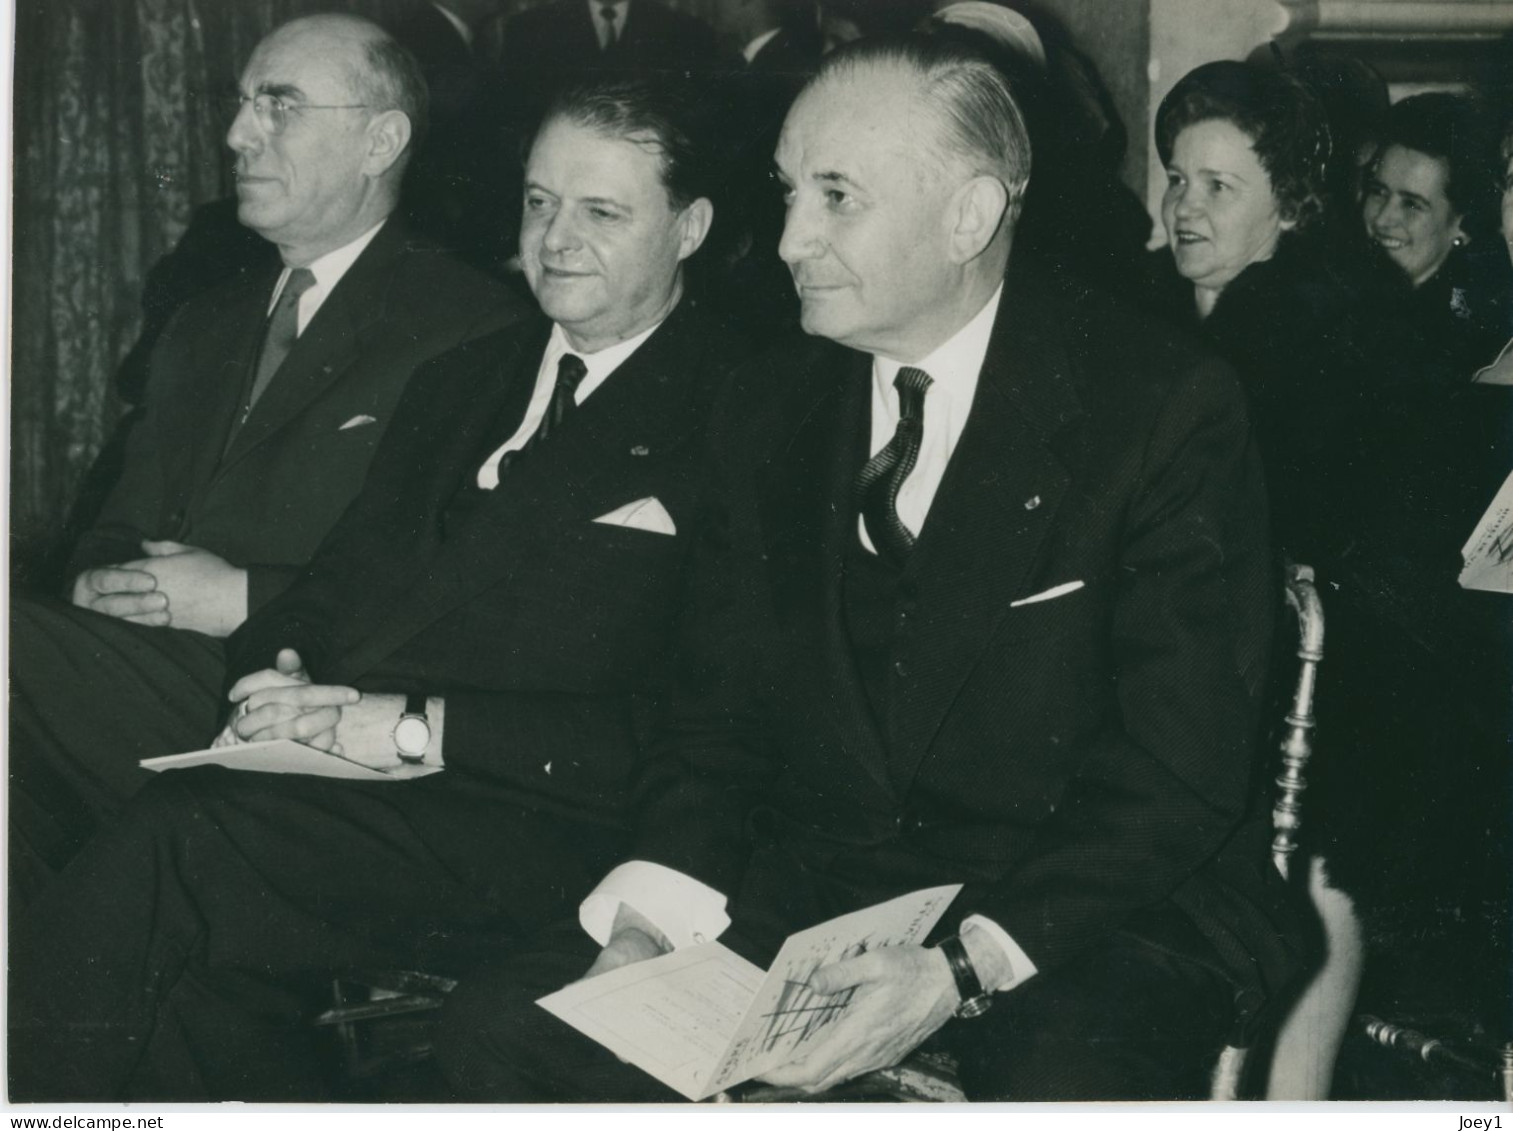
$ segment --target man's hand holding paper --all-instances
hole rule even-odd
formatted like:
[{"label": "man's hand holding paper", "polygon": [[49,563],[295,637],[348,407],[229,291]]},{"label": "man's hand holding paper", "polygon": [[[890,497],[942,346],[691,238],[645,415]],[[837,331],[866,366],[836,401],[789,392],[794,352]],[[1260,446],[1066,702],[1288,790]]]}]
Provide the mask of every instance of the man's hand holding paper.
[{"label": "man's hand holding paper", "polygon": [[797,1058],[758,1077],[766,1083],[818,1093],[865,1073],[898,1064],[952,1017],[960,1001],[946,957],[937,949],[911,945],[881,949],[823,967],[809,979],[809,988],[823,997],[854,988],[846,1010]]}]

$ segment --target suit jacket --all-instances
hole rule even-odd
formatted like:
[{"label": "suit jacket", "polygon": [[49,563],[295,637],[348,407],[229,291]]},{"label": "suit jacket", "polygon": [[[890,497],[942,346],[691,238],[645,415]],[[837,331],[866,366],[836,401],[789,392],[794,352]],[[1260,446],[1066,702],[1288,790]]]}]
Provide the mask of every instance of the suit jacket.
[{"label": "suit jacket", "polygon": [[625,71],[709,69],[729,61],[720,51],[714,30],[696,18],[652,0],[633,0],[615,45],[608,52],[600,49],[597,31],[585,0],[555,0],[515,15],[506,26],[502,54],[502,70],[513,80],[525,75],[528,81],[553,83],[604,71]]},{"label": "suit jacket", "polygon": [[[471,481],[487,455],[515,432],[531,396],[551,324],[541,318],[467,344],[419,371],[376,458],[367,486],[296,585],[239,630],[229,641],[229,679],[272,665],[278,648],[295,647],[318,682],[445,695],[444,778],[492,785],[583,817],[619,820],[645,708],[678,606],[679,588],[702,490],[703,431],[708,405],[738,349],[687,300],[546,442],[518,461],[466,521],[446,518],[448,502]],[[594,521],[645,497],[658,499],[678,529],[674,536]]]},{"label": "suit jacket", "polygon": [[254,610],[289,583],[360,489],[370,460],[415,367],[441,351],[519,318],[522,305],[510,292],[409,232],[392,217],[349,269],[309,323],[246,422],[231,436],[259,347],[279,267],[246,272],[189,304],[177,316],[154,353],[144,415],[128,437],[123,471],[93,527],[82,536],[71,561],[70,578],[83,569],[140,558],[143,538],[178,540],[204,548],[249,571],[249,606]]},{"label": "suit jacket", "polygon": [[[858,535],[848,487],[867,456],[870,358],[821,340],[756,362],[713,429],[723,481],[692,579],[684,679],[672,727],[641,775],[636,857],[668,865],[731,895],[734,925],[768,941],[816,919],[932,883],[965,882],[955,911],[984,914],[1003,925],[1043,972],[1069,961],[1117,929],[1133,931],[1216,964],[1253,996],[1286,977],[1295,958],[1290,906],[1267,859],[1265,830],[1246,820],[1256,778],[1254,741],[1274,605],[1263,492],[1240,391],[1229,369],[1088,294],[1065,293],[1018,264],[1011,270],[970,416],[900,584],[885,712],[874,712],[855,665],[843,601],[845,543]],[[1060,598],[1026,601],[1050,588],[1081,582]]]}]

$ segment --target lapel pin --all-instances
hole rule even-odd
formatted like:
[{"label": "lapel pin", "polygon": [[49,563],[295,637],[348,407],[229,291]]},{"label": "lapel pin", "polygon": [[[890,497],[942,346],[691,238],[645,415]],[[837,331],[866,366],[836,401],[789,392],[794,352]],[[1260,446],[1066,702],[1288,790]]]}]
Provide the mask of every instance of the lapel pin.
[{"label": "lapel pin", "polygon": [[1024,501],[1023,507],[1028,511],[1032,511],[1038,508],[1042,502],[1038,495],[1034,495]]},{"label": "lapel pin", "polygon": [[635,445],[630,450],[630,454],[634,456],[648,456],[650,453],[649,447],[642,445]]}]

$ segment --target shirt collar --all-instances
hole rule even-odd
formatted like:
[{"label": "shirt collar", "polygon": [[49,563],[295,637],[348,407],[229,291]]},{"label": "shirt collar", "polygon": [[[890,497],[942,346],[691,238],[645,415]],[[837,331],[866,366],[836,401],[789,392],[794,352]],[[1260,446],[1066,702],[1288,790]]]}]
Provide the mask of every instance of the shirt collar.
[{"label": "shirt collar", "polygon": [[374,238],[386,221],[382,220],[367,231],[352,241],[313,260],[308,266],[322,290],[327,291],[334,287]]},{"label": "shirt collar", "polygon": [[[332,290],[374,238],[386,221],[386,217],[354,240],[319,257],[306,266],[315,278],[315,285],[323,296]],[[286,266],[277,281],[269,307],[270,312],[281,293],[292,269]]]},{"label": "shirt collar", "polygon": [[[948,390],[959,388],[974,390],[977,378],[986,356],[1003,290],[1002,282],[979,312],[949,339],[911,367],[923,370],[931,376],[935,386]],[[873,375],[879,392],[891,397],[894,379],[904,363],[879,355],[874,355]]]},{"label": "shirt collar", "polygon": [[774,28],[763,33],[752,40],[743,48],[742,53],[747,63],[752,63],[759,52],[780,33],[781,28]]},{"label": "shirt collar", "polygon": [[662,325],[660,321],[635,336],[593,353],[586,353],[573,347],[559,324],[555,323],[543,358],[543,365],[553,371],[564,354],[573,353],[585,363],[586,374],[580,385],[579,401],[600,384],[633,354]]},{"label": "shirt collar", "polygon": [[605,7],[612,7],[616,9],[616,18],[615,23],[618,31],[623,31],[625,21],[627,17],[630,0],[616,0],[612,4],[606,0],[588,0],[591,17],[596,27],[601,26],[604,22],[601,13]]}]

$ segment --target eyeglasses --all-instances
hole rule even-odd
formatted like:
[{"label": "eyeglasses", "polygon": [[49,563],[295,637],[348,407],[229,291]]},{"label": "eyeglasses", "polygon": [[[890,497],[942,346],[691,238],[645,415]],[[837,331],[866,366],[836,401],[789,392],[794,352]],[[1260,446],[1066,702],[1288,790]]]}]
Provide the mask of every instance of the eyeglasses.
[{"label": "eyeglasses", "polygon": [[226,97],[227,116],[233,120],[247,104],[251,104],[255,116],[261,127],[270,135],[278,135],[284,132],[291,114],[299,114],[313,110],[340,110],[370,108],[365,104],[341,104],[317,105],[301,103],[295,104],[286,103],[281,97],[266,93],[249,96],[235,92]]}]

